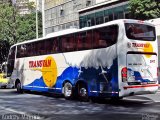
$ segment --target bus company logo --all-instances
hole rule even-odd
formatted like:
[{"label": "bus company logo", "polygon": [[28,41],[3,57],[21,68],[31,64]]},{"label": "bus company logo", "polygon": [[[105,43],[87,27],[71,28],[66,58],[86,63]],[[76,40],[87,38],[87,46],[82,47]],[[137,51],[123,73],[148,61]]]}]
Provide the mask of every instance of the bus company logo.
[{"label": "bus company logo", "polygon": [[42,73],[43,80],[47,87],[53,87],[55,85],[57,78],[57,72],[58,74],[57,70],[57,66],[55,61],[53,57],[52,56],[48,56],[45,60],[39,60],[33,61],[29,61],[29,67],[31,70],[43,72]]},{"label": "bus company logo", "polygon": [[132,43],[132,47],[141,48],[149,48],[151,44],[149,43]]},{"label": "bus company logo", "polygon": [[47,60],[43,60],[33,61],[29,61],[29,68],[33,68],[46,67],[50,67],[51,65],[51,59]]},{"label": "bus company logo", "polygon": [[[153,52],[153,47],[151,43],[147,42],[148,43],[130,43],[132,48],[136,48],[140,51],[145,52]],[[149,58],[153,55],[144,55],[148,58]]]}]

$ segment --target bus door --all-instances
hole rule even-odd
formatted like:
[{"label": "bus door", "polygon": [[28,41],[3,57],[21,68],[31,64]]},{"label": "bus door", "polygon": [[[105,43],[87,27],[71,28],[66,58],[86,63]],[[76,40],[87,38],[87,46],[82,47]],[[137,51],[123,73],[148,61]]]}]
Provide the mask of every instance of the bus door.
[{"label": "bus door", "polygon": [[127,55],[127,75],[128,83],[131,84],[141,84],[156,83],[157,81],[157,54],[155,53],[151,53],[135,52],[128,52]]}]

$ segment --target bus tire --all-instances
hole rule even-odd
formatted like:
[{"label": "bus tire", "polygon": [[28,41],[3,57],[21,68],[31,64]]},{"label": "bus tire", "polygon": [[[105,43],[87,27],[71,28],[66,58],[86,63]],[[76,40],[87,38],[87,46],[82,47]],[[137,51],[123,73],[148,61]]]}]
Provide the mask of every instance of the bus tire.
[{"label": "bus tire", "polygon": [[64,95],[65,99],[71,99],[72,97],[73,89],[72,91],[73,88],[71,83],[70,82],[66,82],[64,85]]},{"label": "bus tire", "polygon": [[17,82],[16,84],[17,92],[19,93],[23,93],[23,89],[21,87],[21,82]]},{"label": "bus tire", "polygon": [[77,95],[79,96],[77,96],[80,101],[87,102],[89,101],[88,92],[88,90],[86,84],[82,83],[79,83],[77,86],[77,93],[78,91]]}]

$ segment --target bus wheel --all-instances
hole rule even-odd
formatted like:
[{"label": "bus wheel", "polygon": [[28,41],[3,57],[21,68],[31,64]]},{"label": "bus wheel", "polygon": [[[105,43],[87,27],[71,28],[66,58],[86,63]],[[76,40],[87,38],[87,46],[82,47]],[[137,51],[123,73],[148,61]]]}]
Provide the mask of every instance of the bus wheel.
[{"label": "bus wheel", "polygon": [[21,87],[21,83],[19,82],[17,82],[16,86],[18,94],[19,93],[23,93],[23,91]]},{"label": "bus wheel", "polygon": [[68,82],[67,81],[64,85],[64,96],[66,99],[70,99],[72,96],[72,84]]},{"label": "bus wheel", "polygon": [[77,87],[78,93],[78,99],[85,102],[89,101],[88,93],[87,88],[87,87],[84,83],[80,83],[80,85],[79,83]]}]

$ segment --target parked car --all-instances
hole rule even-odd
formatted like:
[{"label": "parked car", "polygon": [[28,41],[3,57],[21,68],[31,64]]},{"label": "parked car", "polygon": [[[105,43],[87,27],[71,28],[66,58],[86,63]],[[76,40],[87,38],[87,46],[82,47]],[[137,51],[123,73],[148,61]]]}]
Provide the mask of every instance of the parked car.
[{"label": "parked car", "polygon": [[0,88],[6,88],[9,81],[9,80],[6,75],[7,66],[7,62],[3,62],[0,66]]},{"label": "parked car", "polygon": [[0,73],[0,88],[6,88],[8,83],[8,79],[7,79],[5,74],[4,73]]}]

